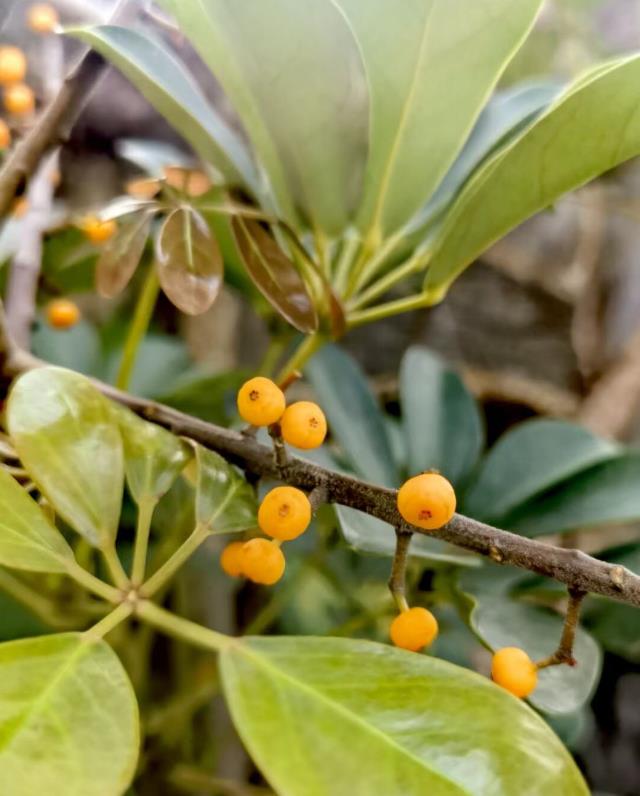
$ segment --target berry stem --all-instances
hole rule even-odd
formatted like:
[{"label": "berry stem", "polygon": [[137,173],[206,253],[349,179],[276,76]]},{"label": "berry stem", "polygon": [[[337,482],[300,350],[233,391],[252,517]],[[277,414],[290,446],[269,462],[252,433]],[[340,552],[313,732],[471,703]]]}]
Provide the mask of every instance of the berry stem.
[{"label": "berry stem", "polygon": [[138,298],[132,322],[129,328],[116,380],[116,387],[124,391],[128,388],[140,345],[146,334],[154,310],[160,287],[155,268],[153,264],[149,269],[145,282]]},{"label": "berry stem", "polygon": [[412,533],[400,528],[396,528],[396,547],[390,577],[388,583],[391,594],[396,603],[399,611],[407,611],[409,607],[406,597],[406,571],[408,559],[408,553],[412,536]]},{"label": "berry stem", "polygon": [[581,590],[569,589],[569,599],[561,639],[557,650],[551,655],[535,664],[537,669],[541,669],[556,665],[565,664],[573,666],[577,663],[573,655],[573,650],[576,632],[578,626],[580,610],[582,602],[586,594]]},{"label": "berry stem", "polygon": [[276,465],[280,470],[284,470],[288,462],[286,447],[282,436],[280,424],[276,423],[269,426],[269,434],[272,440],[274,453],[274,458]]},{"label": "berry stem", "polygon": [[282,383],[295,371],[302,371],[304,366],[311,357],[325,342],[325,338],[318,332],[306,336],[294,350],[288,361],[284,364],[275,380],[278,384]]},{"label": "berry stem", "polygon": [[312,512],[316,512],[319,507],[329,501],[329,489],[325,484],[315,486],[309,494],[309,501],[311,505]]}]

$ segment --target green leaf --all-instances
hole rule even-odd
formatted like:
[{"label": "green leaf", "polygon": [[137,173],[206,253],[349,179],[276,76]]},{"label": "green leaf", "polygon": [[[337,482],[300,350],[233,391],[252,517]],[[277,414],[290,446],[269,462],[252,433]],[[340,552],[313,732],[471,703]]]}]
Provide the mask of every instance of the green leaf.
[{"label": "green leaf", "polygon": [[242,180],[246,186],[255,188],[258,181],[251,157],[240,137],[208,102],[191,76],[171,52],[160,43],[130,28],[104,25],[67,29],[67,33],[86,42],[116,66],[195,149],[203,159],[208,160],[233,181]]},{"label": "green leaf", "polygon": [[13,568],[44,572],[66,572],[68,568],[67,564],[73,561],[73,552],[57,529],[51,525],[38,505],[7,471],[0,467],[0,564]]},{"label": "green leaf", "polygon": [[[348,544],[354,549],[360,552],[391,557],[394,555],[396,538],[394,527],[374,517],[344,506],[336,505],[336,512],[342,532]],[[410,556],[434,563],[445,563],[461,566],[479,566],[479,559],[472,555],[466,555],[457,548],[435,538],[420,534],[414,534],[411,541]]]},{"label": "green leaf", "polygon": [[73,369],[88,376],[101,377],[103,367],[103,358],[100,337],[95,326],[81,318],[75,325],[66,330],[52,329],[45,320],[40,321],[36,327],[32,336],[32,351],[37,357],[50,364]]},{"label": "green leaf", "polygon": [[392,232],[406,223],[434,192],[460,150],[499,76],[528,33],[541,4],[539,0],[491,0],[481,3],[470,3],[465,0],[415,0],[391,4],[384,0],[336,0],[352,27],[363,54],[371,98],[370,131],[370,150],[359,222],[361,229],[373,228],[384,234]]},{"label": "green leaf", "polygon": [[38,793],[81,794],[85,796],[120,796],[132,780],[138,755],[139,737],[138,712],[134,694],[124,669],[112,649],[103,641],[91,641],[79,634],[68,633],[0,644],[0,768],[6,796],[33,796]]},{"label": "green leaf", "polygon": [[216,453],[194,443],[196,458],[196,520],[198,525],[209,528],[212,534],[240,532],[256,526],[257,501],[254,490],[242,476],[224,459]]},{"label": "green leaf", "polygon": [[117,233],[104,245],[96,266],[96,289],[101,295],[109,298],[117,295],[126,287],[137,268],[143,255],[151,224],[153,214],[145,210],[134,214],[125,221],[120,223]]},{"label": "green leaf", "polygon": [[179,474],[183,470],[191,455],[188,446],[174,435],[157,425],[141,419],[128,409],[114,404],[113,408],[122,435],[124,451],[126,480],[131,495],[138,504],[146,500],[157,501],[168,491]]},{"label": "green leaf", "polygon": [[207,224],[200,214],[189,208],[181,208],[172,212],[166,219],[159,232],[156,247],[156,253],[158,276],[162,289],[175,306],[187,314],[196,315],[205,312],[213,303],[217,297],[222,286],[224,265],[220,249]]},{"label": "green leaf", "polygon": [[219,657],[224,690],[236,728],[256,763],[280,796],[323,794],[350,796],[372,792],[408,796],[464,796],[468,794],[571,796],[586,796],[589,792],[572,758],[544,721],[524,704],[477,674],[440,660],[365,641],[328,638],[246,638],[230,644]]},{"label": "green leaf", "polygon": [[640,520],[640,453],[630,452],[590,468],[561,483],[554,489],[520,506],[505,518],[505,524],[511,529],[528,536],[533,536],[564,532],[598,525],[631,522]]},{"label": "green leaf", "polygon": [[400,370],[400,397],[402,408],[403,425],[408,453],[408,466],[410,473],[415,474],[430,469],[437,469],[455,484],[463,483],[476,463],[484,445],[484,428],[476,402],[456,373],[445,366],[441,360],[424,348],[416,346],[410,348],[403,358]]},{"label": "green leaf", "polygon": [[263,0],[255,5],[223,0],[164,0],[221,85],[241,119],[271,185],[280,217],[293,223],[298,207],[312,226],[334,235],[345,227],[357,202],[366,149],[368,99],[360,54],[348,25],[335,5],[324,0]]},{"label": "green leaf", "polygon": [[63,519],[94,546],[107,547],[115,540],[121,508],[124,474],[122,443],[109,403],[87,379],[70,371],[53,367],[41,367],[24,374],[14,383],[9,396],[7,410],[8,430],[20,458],[35,483]]},{"label": "green leaf", "polygon": [[434,252],[425,282],[426,289],[446,287],[481,253],[510,230],[530,216],[554,203],[558,197],[640,153],[640,117],[637,113],[637,86],[640,79],[640,56],[632,56],[597,68],[575,82],[521,135],[487,162],[468,183],[453,206],[434,244]]},{"label": "green leaf", "polygon": [[377,484],[396,487],[400,481],[400,475],[395,465],[384,417],[361,369],[354,359],[336,345],[326,345],[312,358],[306,367],[305,372],[312,384],[317,398],[327,417],[331,433],[338,442],[356,472],[361,476]]},{"label": "green leaf", "polygon": [[514,508],[556,484],[595,464],[614,458],[620,450],[620,446],[602,438],[598,438],[582,427],[565,421],[549,419],[535,419],[521,424],[501,437],[484,460],[476,479],[465,496],[464,506],[465,512],[478,519],[496,522],[505,517]]},{"label": "green leaf", "polygon": [[246,269],[256,286],[267,300],[290,324],[303,333],[312,333],[318,328],[318,319],[316,311],[304,281],[292,261],[284,252],[273,237],[256,221],[235,216],[231,222],[236,245]]}]

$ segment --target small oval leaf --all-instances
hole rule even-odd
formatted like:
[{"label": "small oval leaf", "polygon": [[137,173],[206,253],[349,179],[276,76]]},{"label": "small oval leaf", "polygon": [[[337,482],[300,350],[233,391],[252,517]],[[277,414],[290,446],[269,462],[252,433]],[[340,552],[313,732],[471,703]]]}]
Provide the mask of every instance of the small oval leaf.
[{"label": "small oval leaf", "polygon": [[0,766],[3,793],[7,796],[33,796],[37,794],[82,794],[86,796],[122,796],[134,776],[139,746],[139,727],[138,710],[132,687],[119,659],[108,644],[76,633],[66,633],[0,644]]},{"label": "small oval leaf", "polygon": [[116,234],[105,245],[96,265],[96,289],[103,296],[109,298],[116,296],[126,287],[138,266],[143,254],[153,215],[147,211],[142,211],[121,224]]},{"label": "small oval leaf", "polygon": [[221,288],[223,277],[224,265],[219,246],[202,215],[187,207],[174,210],[166,219],[159,232],[156,249],[159,281],[168,298],[184,313],[194,315],[203,313],[213,304]]},{"label": "small oval leaf", "polygon": [[318,327],[318,319],[316,311],[306,286],[291,259],[285,254],[276,241],[257,221],[237,216],[231,222],[236,244],[246,268],[254,283],[268,301],[290,324],[303,333],[313,333]]},{"label": "small oval leaf", "polygon": [[124,467],[121,435],[109,403],[87,378],[58,367],[41,367],[25,373],[14,383],[9,396],[7,408],[7,424],[10,435],[21,460],[39,489],[47,498],[58,514],[93,545],[99,547],[109,546],[115,538],[120,515],[124,480]]}]

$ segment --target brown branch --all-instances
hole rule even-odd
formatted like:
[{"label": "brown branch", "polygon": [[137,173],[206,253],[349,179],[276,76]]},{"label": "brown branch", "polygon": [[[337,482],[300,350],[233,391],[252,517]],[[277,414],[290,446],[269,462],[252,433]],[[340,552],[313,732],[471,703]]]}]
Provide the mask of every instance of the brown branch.
[{"label": "brown branch", "polygon": [[574,667],[576,663],[573,653],[574,642],[578,624],[581,605],[583,600],[586,595],[584,591],[569,589],[569,602],[567,608],[561,639],[557,650],[550,656],[536,663],[536,668],[541,669],[560,664],[566,664]]},{"label": "brown branch", "polygon": [[412,536],[411,532],[403,529],[403,526],[396,528],[396,545],[390,577],[388,583],[389,589],[396,604],[399,610],[403,611],[408,609],[408,604],[406,598],[406,571],[408,560],[409,549]]}]

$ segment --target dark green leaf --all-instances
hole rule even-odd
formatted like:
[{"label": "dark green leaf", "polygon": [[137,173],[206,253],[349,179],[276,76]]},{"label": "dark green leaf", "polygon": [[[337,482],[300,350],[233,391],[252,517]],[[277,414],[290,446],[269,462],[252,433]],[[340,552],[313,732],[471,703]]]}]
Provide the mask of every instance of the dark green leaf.
[{"label": "dark green leaf", "polygon": [[121,223],[117,232],[104,246],[97,262],[96,269],[96,287],[98,292],[105,297],[113,297],[122,291],[130,281],[141,259],[149,233],[152,218],[152,214],[147,211],[141,211],[132,216],[126,221]]},{"label": "dark green leaf", "polygon": [[52,329],[45,320],[38,324],[32,336],[32,351],[37,357],[50,364],[73,369],[88,376],[101,377],[103,373],[103,359],[100,338],[95,326],[81,318],[74,326],[66,330]]},{"label": "dark green leaf", "polygon": [[[184,341],[174,336],[154,333],[146,335],[139,347],[138,354],[129,387],[129,391],[137,395],[154,398],[157,394],[165,391],[175,381],[189,373],[192,364]],[[122,349],[120,348],[113,353],[108,362],[107,371],[110,381],[114,381],[122,355]]]}]

